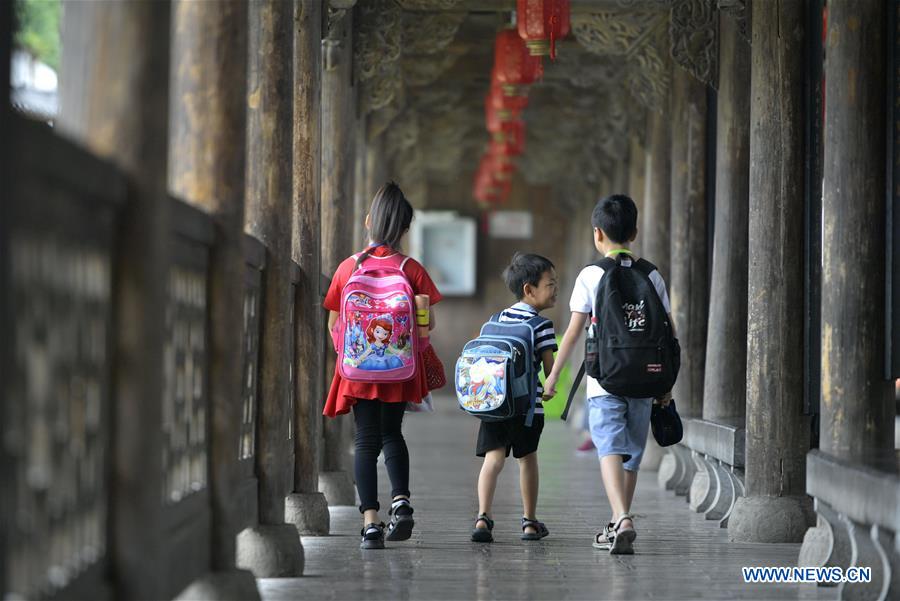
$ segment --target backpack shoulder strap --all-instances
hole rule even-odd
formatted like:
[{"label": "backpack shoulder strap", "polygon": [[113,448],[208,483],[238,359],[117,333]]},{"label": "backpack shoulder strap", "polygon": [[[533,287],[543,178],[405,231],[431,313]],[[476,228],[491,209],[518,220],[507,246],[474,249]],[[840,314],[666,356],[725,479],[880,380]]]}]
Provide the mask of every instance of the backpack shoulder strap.
[{"label": "backpack shoulder strap", "polygon": [[528,325],[533,329],[531,330],[536,330],[539,326],[546,322],[551,320],[547,318],[538,314],[533,316],[522,322]]},{"label": "backpack shoulder strap", "polygon": [[590,264],[599,267],[605,271],[607,271],[618,264],[615,259],[610,257],[604,257],[598,261]]},{"label": "backpack shoulder strap", "polygon": [[565,422],[567,419],[569,410],[573,399],[576,394],[578,389],[585,374],[585,365],[583,361],[571,386],[567,400],[563,411],[560,418]]},{"label": "backpack shoulder strap", "polygon": [[634,267],[639,271],[645,274],[648,278],[652,272],[657,270],[656,266],[650,262],[642,258],[640,258],[635,262]]}]

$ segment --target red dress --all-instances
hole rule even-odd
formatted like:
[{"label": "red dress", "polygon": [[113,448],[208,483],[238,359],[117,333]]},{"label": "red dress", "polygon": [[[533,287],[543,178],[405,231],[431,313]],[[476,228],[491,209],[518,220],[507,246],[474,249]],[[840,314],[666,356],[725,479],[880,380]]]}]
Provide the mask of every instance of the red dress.
[{"label": "red dress", "polygon": [[[419,356],[415,377],[408,381],[399,383],[376,383],[354,382],[343,379],[340,375],[336,364],[333,379],[323,412],[328,418],[349,412],[358,399],[378,399],[384,402],[392,403],[412,401],[418,404],[428,391],[424,370]],[[441,300],[442,296],[423,266],[413,259],[409,259],[404,267],[404,271],[408,277],[415,294],[427,294],[430,298],[430,304],[435,305]],[[339,313],[342,289],[350,277],[356,261],[354,257],[349,257],[342,262],[334,275],[323,303],[325,309]],[[368,261],[396,258],[397,252],[387,247],[382,246],[374,248]]]}]

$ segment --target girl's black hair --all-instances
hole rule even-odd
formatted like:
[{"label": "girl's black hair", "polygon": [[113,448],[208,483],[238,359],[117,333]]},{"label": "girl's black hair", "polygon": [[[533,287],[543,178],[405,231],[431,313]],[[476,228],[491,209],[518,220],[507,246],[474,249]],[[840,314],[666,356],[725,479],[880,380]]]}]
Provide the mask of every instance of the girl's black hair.
[{"label": "girl's black hair", "polygon": [[[394,181],[388,181],[375,194],[369,213],[370,222],[369,235],[371,242],[376,245],[384,245],[395,251],[399,251],[400,241],[402,237],[409,228],[414,214],[413,207],[405,197],[399,186]],[[369,247],[357,259],[354,271],[367,258],[371,255],[374,247]]]}]

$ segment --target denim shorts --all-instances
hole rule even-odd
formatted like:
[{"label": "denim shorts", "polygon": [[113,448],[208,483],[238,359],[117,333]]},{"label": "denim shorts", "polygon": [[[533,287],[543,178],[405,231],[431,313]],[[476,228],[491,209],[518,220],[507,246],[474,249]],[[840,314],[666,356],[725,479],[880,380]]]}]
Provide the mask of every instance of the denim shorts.
[{"label": "denim shorts", "polygon": [[635,398],[606,395],[588,398],[589,421],[591,436],[600,458],[609,455],[623,455],[623,468],[630,471],[638,471],[648,435],[652,403],[651,398]]}]

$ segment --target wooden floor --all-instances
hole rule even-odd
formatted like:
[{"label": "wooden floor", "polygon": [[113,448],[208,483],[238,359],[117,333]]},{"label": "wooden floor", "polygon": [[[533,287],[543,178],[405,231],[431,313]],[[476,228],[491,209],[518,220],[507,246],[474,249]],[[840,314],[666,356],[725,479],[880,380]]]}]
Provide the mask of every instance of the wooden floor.
[{"label": "wooden floor", "polygon": [[[332,508],[332,536],[303,538],[307,566],[303,579],[265,579],[258,582],[264,600],[299,599],[555,599],[835,599],[837,590],[812,586],[744,584],[741,575],[741,566],[795,566],[799,545],[732,544],[727,541],[727,533],[688,510],[684,499],[656,487],[655,472],[641,472],[633,510],[639,515],[634,557],[613,556],[591,548],[592,533],[609,517],[595,454],[576,454],[573,449],[580,440],[562,422],[547,423],[539,450],[542,480],[538,516],[548,525],[551,535],[539,543],[519,540],[520,507],[517,465],[509,460],[500,479],[494,513],[496,542],[486,545],[469,542],[469,534],[477,509],[475,486],[480,460],[473,455],[478,421],[457,411],[448,397],[435,414],[408,414],[404,428],[411,453],[411,483],[417,523],[412,540],[391,544],[384,551],[362,551],[358,548],[361,517],[354,507]],[[387,479],[382,465],[379,483],[383,505],[389,500]]]}]

